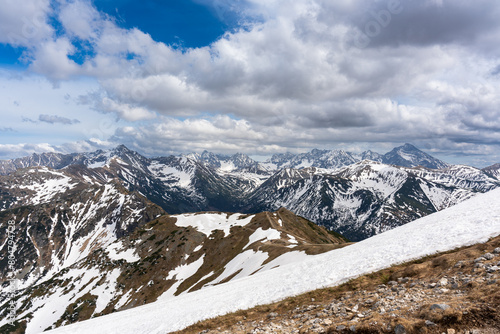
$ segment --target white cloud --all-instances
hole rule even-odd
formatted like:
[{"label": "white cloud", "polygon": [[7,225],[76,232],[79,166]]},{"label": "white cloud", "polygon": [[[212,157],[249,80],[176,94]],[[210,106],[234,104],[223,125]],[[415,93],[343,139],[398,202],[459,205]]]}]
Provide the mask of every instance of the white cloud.
[{"label": "white cloud", "polygon": [[11,156],[16,156],[19,154],[26,156],[35,153],[54,152],[58,152],[58,150],[48,143],[31,144],[25,143],[18,144],[0,144],[0,157],[5,157],[7,158]]},{"label": "white cloud", "polygon": [[116,113],[119,117],[128,121],[135,121],[151,119],[156,117],[156,115],[144,108],[140,107],[135,107],[128,104],[118,103],[106,97],[101,100],[101,101],[98,107],[100,111]]},{"label": "white cloud", "polygon": [[0,11],[0,43],[10,44],[15,46],[30,47],[51,36],[53,32],[53,28],[47,23],[47,17],[51,10],[49,0],[25,0],[21,1],[11,0],[2,0],[0,3],[1,10]]},{"label": "white cloud", "polygon": [[[278,146],[272,144],[272,141],[279,141],[280,138],[273,138],[277,133],[272,129],[255,129],[248,121],[234,119],[227,116],[218,115],[211,117],[182,120],[166,117],[156,120],[155,124],[138,127],[126,127],[118,129],[112,140],[124,143],[131,148],[138,149],[150,155],[158,155],[168,153],[179,153],[195,151],[211,150],[219,152],[245,152],[274,153]],[[149,144],[155,142],[154,146]]]},{"label": "white cloud", "polygon": [[88,40],[97,38],[98,32],[102,23],[102,16],[92,5],[90,1],[75,1],[73,2],[63,3],[59,15],[59,20],[68,34],[83,40]]},{"label": "white cloud", "polygon": [[29,143],[9,144],[0,144],[0,158],[5,159],[13,158],[23,156],[27,156],[35,153],[39,154],[44,153],[59,153],[66,154],[78,152],[78,153],[85,152],[91,152],[100,149],[109,149],[116,146],[116,143],[104,141],[99,141],[101,140],[93,138],[89,140],[65,143],[59,145],[55,145],[48,143],[41,143],[33,144]]},{"label": "white cloud", "polygon": [[33,53],[33,60],[30,65],[30,69],[46,76],[52,80],[60,81],[61,80],[67,80],[81,73],[80,67],[72,60],[67,57],[75,52],[75,48],[69,40],[68,38],[63,37],[56,40],[49,40],[42,43]]}]

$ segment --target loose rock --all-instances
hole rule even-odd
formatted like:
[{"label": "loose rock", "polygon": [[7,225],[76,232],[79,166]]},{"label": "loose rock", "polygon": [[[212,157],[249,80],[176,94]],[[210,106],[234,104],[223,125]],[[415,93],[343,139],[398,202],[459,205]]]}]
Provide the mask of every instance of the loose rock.
[{"label": "loose rock", "polygon": [[487,260],[491,260],[496,256],[491,253],[487,253],[482,256]]},{"label": "loose rock", "polygon": [[431,304],[430,310],[440,310],[444,311],[450,308],[450,306],[446,304],[433,304],[432,306]]},{"label": "loose rock", "polygon": [[426,326],[431,327],[437,326],[435,323],[429,320],[426,320],[425,323]]},{"label": "loose rock", "polygon": [[394,332],[396,334],[405,334],[407,333],[405,327],[403,325],[399,324],[395,327]]}]

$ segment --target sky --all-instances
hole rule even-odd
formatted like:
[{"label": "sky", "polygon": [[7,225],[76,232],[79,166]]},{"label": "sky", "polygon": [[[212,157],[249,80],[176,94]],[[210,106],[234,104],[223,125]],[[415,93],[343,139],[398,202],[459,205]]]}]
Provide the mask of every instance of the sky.
[{"label": "sky", "polygon": [[0,160],[44,152],[81,152],[110,148],[122,144],[147,156],[153,156],[208,151],[227,154],[239,152],[260,157],[286,152],[305,152],[314,148],[337,149],[359,152],[368,149],[382,153],[408,142],[445,161],[483,167],[500,162],[500,4],[495,0],[293,0],[143,0],[0,0]]}]

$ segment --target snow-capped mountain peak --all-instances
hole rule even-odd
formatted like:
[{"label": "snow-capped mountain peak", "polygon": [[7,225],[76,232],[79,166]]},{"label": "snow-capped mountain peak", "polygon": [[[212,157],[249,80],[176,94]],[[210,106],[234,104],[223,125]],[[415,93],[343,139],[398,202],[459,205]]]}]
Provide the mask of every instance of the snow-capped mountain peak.
[{"label": "snow-capped mountain peak", "polygon": [[217,169],[224,172],[229,172],[238,170],[247,169],[259,165],[256,161],[252,159],[248,156],[242,153],[237,153],[231,156],[229,155],[216,154],[205,150],[200,154],[192,153],[185,156],[212,168]]},{"label": "snow-capped mountain peak", "polygon": [[413,145],[407,143],[395,148],[389,152],[384,155],[382,161],[383,163],[395,165],[405,167],[411,167],[422,166],[427,168],[436,169],[440,169],[448,167],[450,165],[438,159],[437,159],[413,146]]},{"label": "snow-capped mountain peak", "polygon": [[492,177],[496,179],[500,179],[500,163],[498,163],[493,165],[482,169],[483,172]]}]

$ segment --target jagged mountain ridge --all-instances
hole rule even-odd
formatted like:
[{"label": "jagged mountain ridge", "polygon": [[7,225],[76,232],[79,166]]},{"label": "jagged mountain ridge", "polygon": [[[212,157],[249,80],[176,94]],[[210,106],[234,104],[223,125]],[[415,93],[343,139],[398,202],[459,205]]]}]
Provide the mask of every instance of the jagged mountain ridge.
[{"label": "jagged mountain ridge", "polygon": [[[449,167],[450,165],[429,155],[410,144],[404,144],[383,155],[369,150],[358,154],[341,150],[324,150],[314,149],[310,152],[297,154],[288,153],[276,154],[264,162],[257,162],[241,152],[230,156],[205,151],[200,154],[194,153],[180,156],[202,164],[220,172],[245,171],[252,172],[256,174],[268,174],[284,168],[298,168],[315,167],[327,169],[334,169],[344,167],[363,160],[368,160],[406,167],[414,167],[421,166],[436,169]],[[135,161],[142,165],[145,158],[127,148],[123,144],[109,151],[98,150],[94,152],[65,154],[53,153],[32,154],[31,156],[9,160],[0,160],[0,175],[4,175],[20,168],[39,166],[46,166],[56,169],[60,169],[72,164],[81,164],[91,167],[101,167],[112,157],[128,156],[129,162]]]},{"label": "jagged mountain ridge", "polygon": [[285,168],[297,168],[315,167],[329,169],[333,169],[353,164],[360,160],[351,153],[341,150],[322,150],[314,149],[310,152],[295,155],[290,153],[280,154],[276,154],[271,157],[272,158],[263,164],[271,170],[279,170]]},{"label": "jagged mountain ridge", "polygon": [[[310,254],[318,254],[346,244],[344,239],[284,209],[274,212],[266,212],[254,215],[246,215],[215,212],[172,216],[164,215],[155,219],[112,243],[101,244],[85,257],[33,286],[29,286],[16,298],[19,305],[17,325],[28,333],[36,333],[70,323],[160,300],[167,300],[176,296],[276,268],[282,265],[303,260]],[[0,313],[5,313],[8,303],[0,306]]]},{"label": "jagged mountain ridge", "polygon": [[[73,157],[73,162],[95,168],[101,167],[117,177],[128,191],[138,192],[170,213],[196,212],[208,210],[253,213],[285,207],[320,224],[344,233],[353,240],[359,240],[455,204],[477,193],[491,190],[499,185],[498,179],[481,170],[466,166],[450,166],[440,169],[429,169],[424,167],[410,168],[394,166],[367,161],[358,162],[342,168],[326,169],[312,167],[284,168],[273,173],[263,168],[259,168],[256,162],[244,155],[222,156],[206,152],[199,156],[167,157],[148,159],[122,145],[110,151],[99,151]],[[326,165],[335,160],[339,152],[314,150],[315,155],[322,158]],[[422,153],[408,144],[389,152],[391,157],[398,156],[398,152],[415,152],[414,163]],[[390,171],[394,175],[399,175],[400,183],[392,184],[394,180],[381,170]],[[368,169],[369,179],[357,177]],[[372,151],[366,155],[381,158]],[[388,195],[382,189],[392,189]],[[345,157],[349,154],[342,151],[341,156]],[[424,154],[424,158],[430,161],[428,156]],[[286,155],[292,160],[293,155]]]},{"label": "jagged mountain ridge", "polygon": [[280,154],[275,154],[267,161],[263,165],[269,169],[273,170],[277,170],[285,168],[301,168],[314,167],[326,169],[335,169],[351,165],[364,160],[369,160],[382,163],[405,167],[414,167],[421,166],[433,169],[439,169],[449,167],[450,165],[440,160],[433,157],[410,144],[404,144],[383,155],[369,150],[358,154],[341,150],[321,150],[315,149],[308,153],[294,154],[290,153]]},{"label": "jagged mountain ridge", "polygon": [[[192,159],[192,160],[202,162],[202,163],[215,169],[218,169],[222,171],[245,170],[249,170],[254,169],[259,170],[260,167],[258,162],[252,159],[248,156],[242,153],[237,153],[231,156],[211,153],[213,152],[204,151],[202,154],[198,154],[194,153],[186,155],[185,157]],[[262,169],[263,173],[268,170]]]}]

